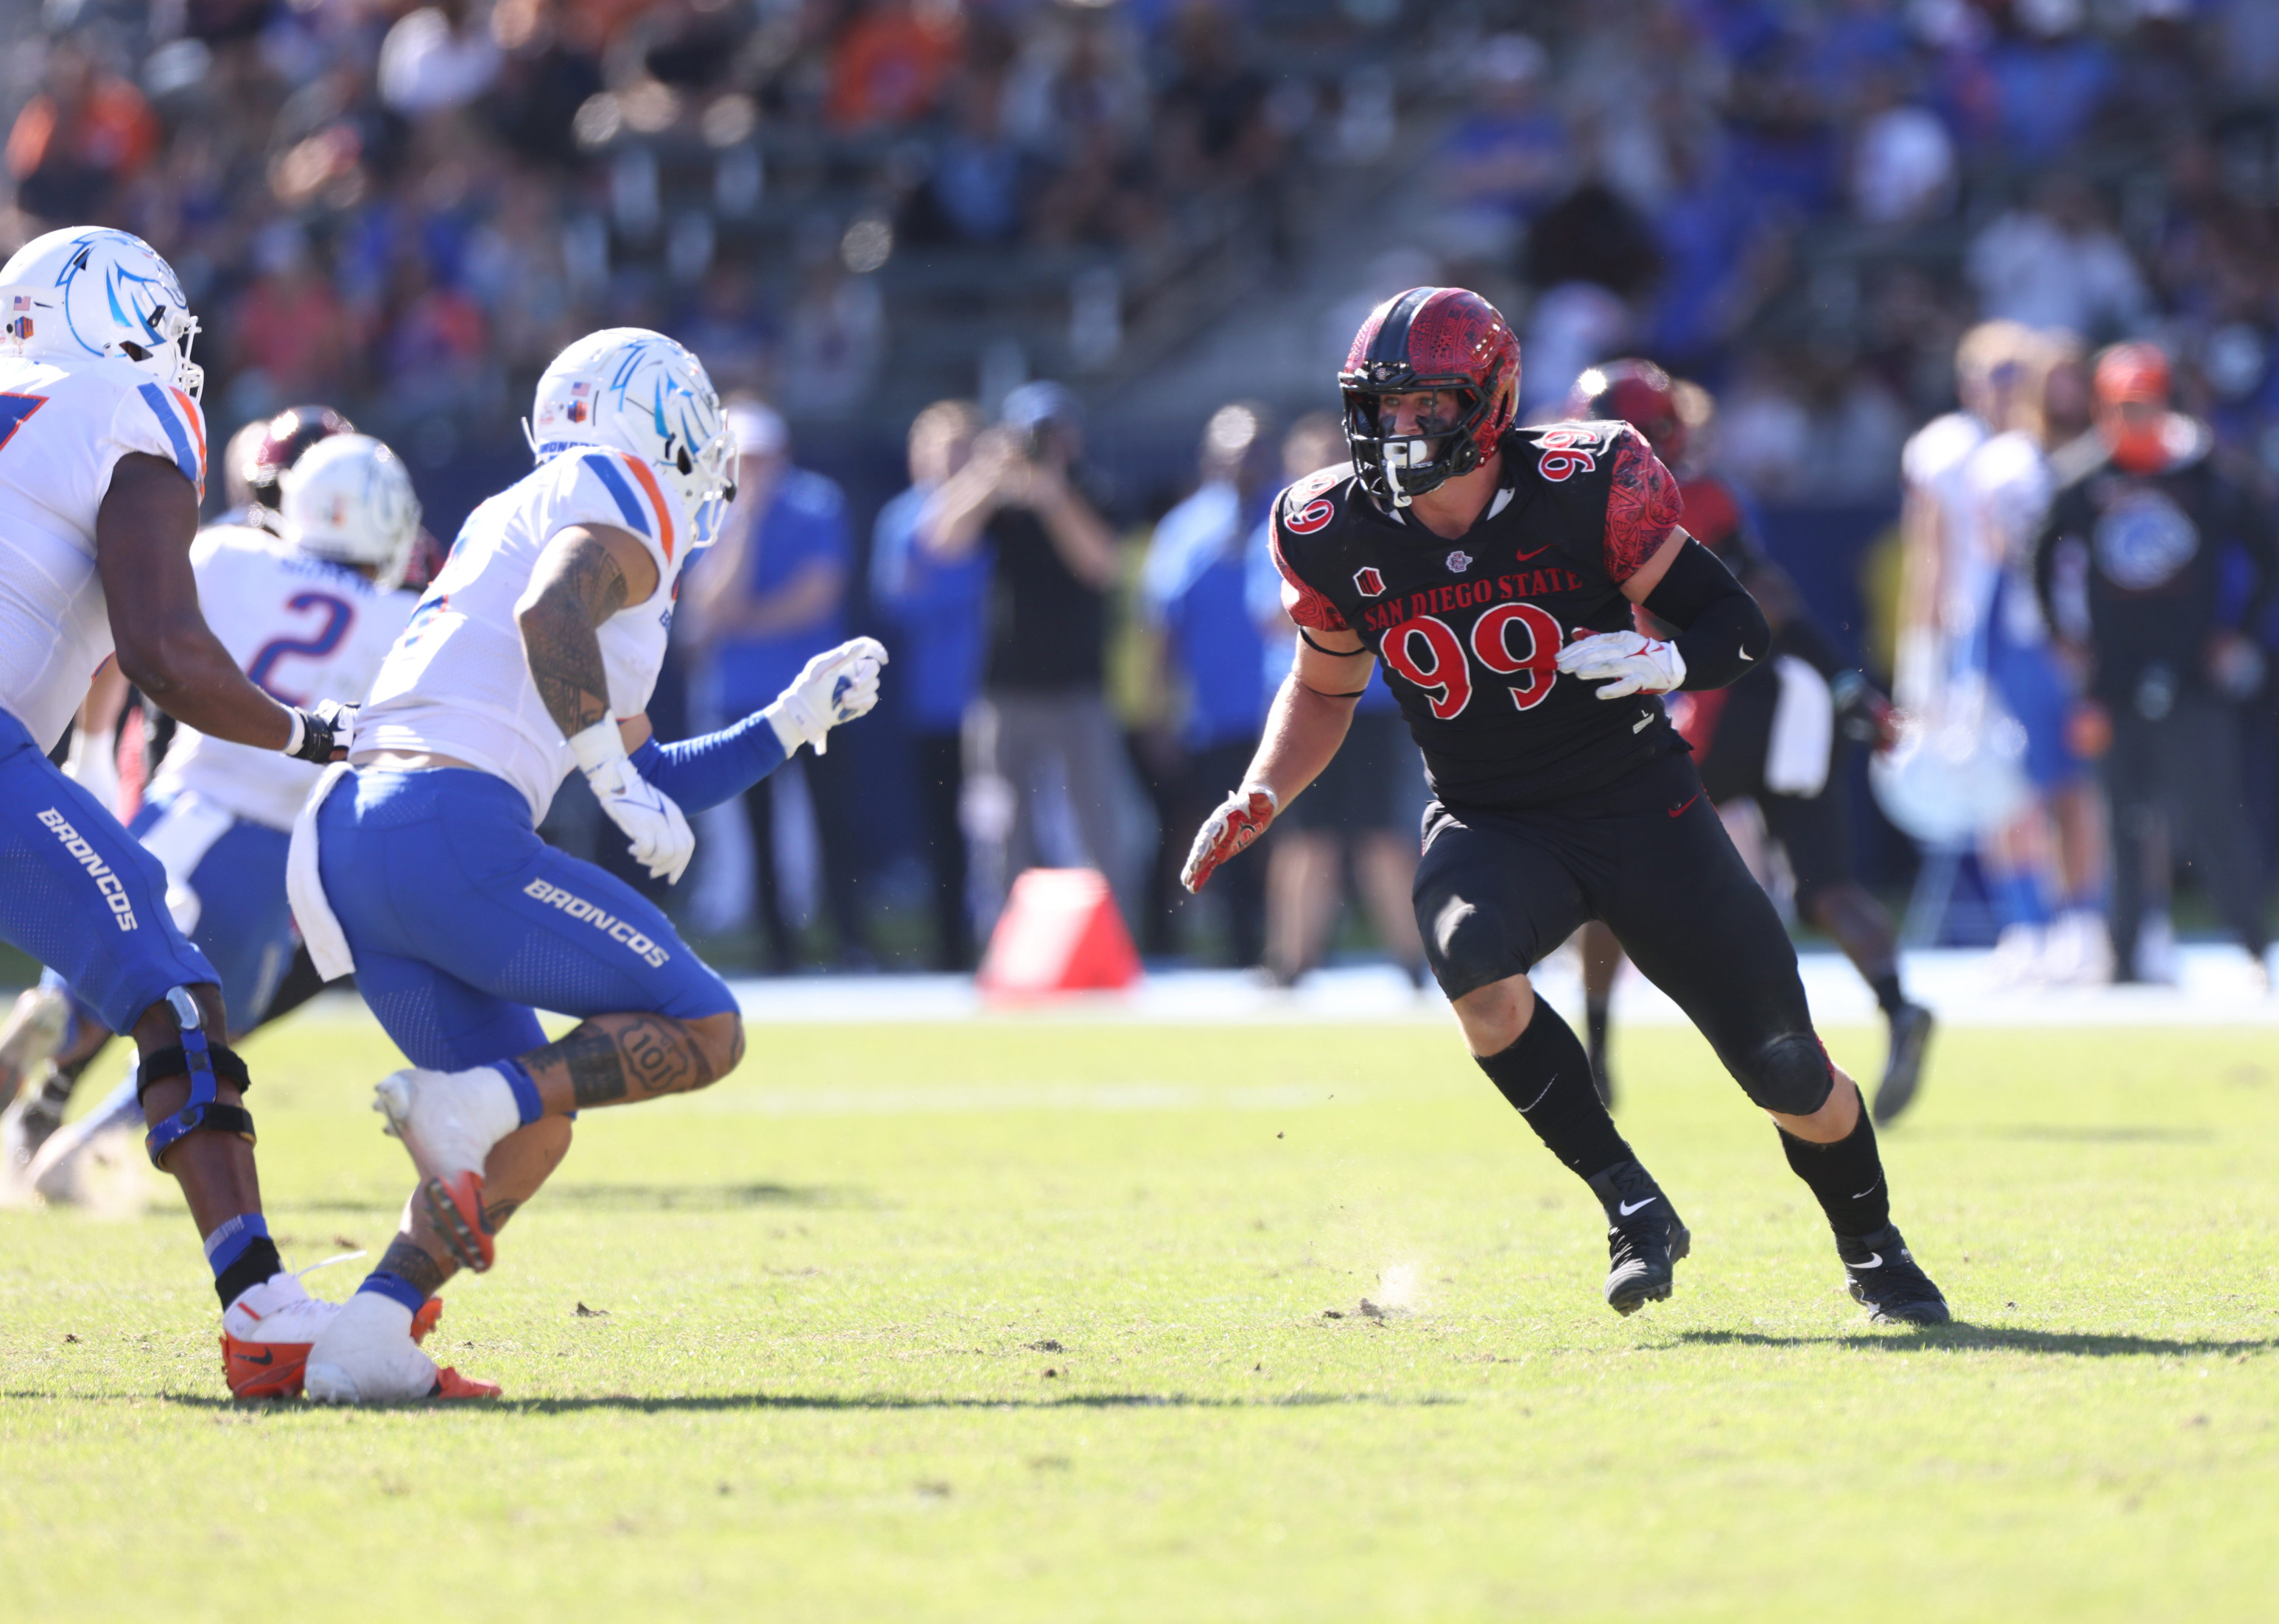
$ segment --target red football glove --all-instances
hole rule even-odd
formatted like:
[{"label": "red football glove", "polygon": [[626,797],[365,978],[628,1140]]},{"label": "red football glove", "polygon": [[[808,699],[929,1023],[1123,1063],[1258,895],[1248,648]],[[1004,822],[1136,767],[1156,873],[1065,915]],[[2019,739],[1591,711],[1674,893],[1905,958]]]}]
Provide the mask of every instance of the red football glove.
[{"label": "red football glove", "polygon": [[1250,785],[1233,793],[1207,818],[1196,835],[1181,875],[1181,884],[1191,893],[1199,892],[1219,865],[1255,841],[1276,816],[1279,802],[1272,791],[1261,785]]}]

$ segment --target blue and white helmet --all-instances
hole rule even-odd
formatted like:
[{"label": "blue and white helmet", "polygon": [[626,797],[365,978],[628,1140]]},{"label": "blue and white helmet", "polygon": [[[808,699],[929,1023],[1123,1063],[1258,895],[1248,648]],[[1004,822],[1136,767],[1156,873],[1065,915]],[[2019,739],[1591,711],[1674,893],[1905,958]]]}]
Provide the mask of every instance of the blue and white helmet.
[{"label": "blue and white helmet", "polygon": [[734,495],[735,445],[717,392],[701,362],[681,345],[657,333],[638,327],[600,330],[572,343],[549,364],[538,383],[532,418],[525,422],[526,435],[540,460],[564,450],[598,446],[618,449],[648,463],[682,495],[697,546],[708,545],[717,534],[723,507]]},{"label": "blue and white helmet", "polygon": [[301,552],[341,563],[372,568],[375,585],[383,592],[393,591],[401,582],[419,529],[421,509],[404,463],[384,443],[370,436],[354,433],[330,436],[313,444],[280,477],[281,516],[287,537]]},{"label": "blue and white helmet", "polygon": [[148,243],[124,231],[84,226],[50,231],[28,243],[0,267],[0,352],[64,363],[91,357],[122,358],[165,385],[200,396],[203,372],[189,357],[198,328],[174,272]]}]

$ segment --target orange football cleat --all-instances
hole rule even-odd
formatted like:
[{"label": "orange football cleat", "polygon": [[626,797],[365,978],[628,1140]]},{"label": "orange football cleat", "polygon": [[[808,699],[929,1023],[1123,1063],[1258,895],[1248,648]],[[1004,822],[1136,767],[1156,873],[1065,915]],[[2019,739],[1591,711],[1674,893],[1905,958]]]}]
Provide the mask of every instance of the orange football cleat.
[{"label": "orange football cleat", "polygon": [[438,1369],[434,1389],[429,1397],[445,1399],[493,1399],[501,1397],[502,1388],[498,1383],[464,1376],[453,1367],[445,1367]]}]

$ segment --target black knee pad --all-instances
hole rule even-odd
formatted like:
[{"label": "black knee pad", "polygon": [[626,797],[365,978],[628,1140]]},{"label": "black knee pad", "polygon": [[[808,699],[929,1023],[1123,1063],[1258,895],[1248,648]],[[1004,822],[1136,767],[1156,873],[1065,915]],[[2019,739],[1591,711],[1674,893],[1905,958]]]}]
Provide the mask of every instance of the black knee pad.
[{"label": "black knee pad", "polygon": [[1833,1088],[1833,1071],[1823,1047],[1815,1035],[1807,1031],[1778,1036],[1764,1043],[1746,1065],[1730,1067],[1749,1098],[1761,1108],[1785,1115],[1809,1116],[1825,1103]]}]

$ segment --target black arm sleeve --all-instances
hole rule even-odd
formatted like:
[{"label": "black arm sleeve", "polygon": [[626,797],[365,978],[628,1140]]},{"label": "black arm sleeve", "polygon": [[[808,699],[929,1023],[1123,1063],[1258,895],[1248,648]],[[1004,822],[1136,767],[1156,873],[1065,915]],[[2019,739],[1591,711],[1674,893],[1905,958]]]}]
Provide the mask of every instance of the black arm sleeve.
[{"label": "black arm sleeve", "polygon": [[1679,629],[1674,641],[1687,668],[1683,689],[1700,690],[1726,686],[1756,666],[1770,648],[1771,632],[1762,611],[1721,561],[1699,541],[1689,537],[1661,581],[1645,601],[1644,607],[1659,618]]}]

